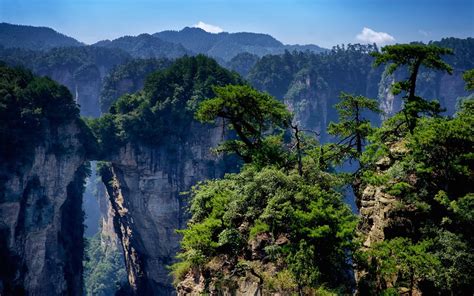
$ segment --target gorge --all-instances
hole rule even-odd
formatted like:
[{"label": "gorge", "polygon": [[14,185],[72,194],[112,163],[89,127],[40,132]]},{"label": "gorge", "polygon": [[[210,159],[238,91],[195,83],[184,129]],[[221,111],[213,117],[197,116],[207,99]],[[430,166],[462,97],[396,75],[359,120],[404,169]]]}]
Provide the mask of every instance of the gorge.
[{"label": "gorge", "polygon": [[[172,295],[175,291],[168,267],[176,262],[182,236],[175,230],[185,228],[192,215],[188,207],[188,197],[182,195],[201,181],[221,179],[227,173],[238,173],[243,164],[236,156],[217,155],[211,150],[224,141],[237,138],[236,129],[225,130],[226,118],[214,124],[198,122],[193,116],[201,101],[216,96],[213,87],[231,84],[248,84],[260,91],[265,91],[285,104],[294,116],[294,124],[319,135],[320,143],[334,142],[336,136],[326,133],[328,124],[339,120],[335,107],[341,90],[377,99],[383,114],[366,114],[375,125],[398,113],[403,107],[401,95],[392,95],[390,85],[406,76],[405,69],[392,75],[386,75],[383,68],[373,68],[371,52],[380,50],[372,45],[350,45],[331,49],[287,47],[267,35],[252,36],[250,45],[242,41],[247,35],[225,35],[224,41],[208,40],[199,46],[192,40],[205,33],[188,28],[179,32],[166,32],[132,38],[146,38],[146,42],[137,42],[142,48],[129,48],[124,38],[116,48],[113,41],[90,46],[68,41],[57,42],[57,46],[70,46],[37,51],[31,46],[1,42],[0,59],[9,65],[29,68],[34,74],[2,65],[1,92],[2,132],[0,216],[1,248],[0,293],[38,295],[83,295],[82,263],[84,251],[82,197],[89,161],[99,161],[98,172],[105,187],[98,191],[102,206],[103,230],[118,235],[110,238],[108,244],[113,245],[116,238],[125,262],[130,293],[137,295]],[[423,68],[418,79],[418,94],[423,98],[438,99],[449,117],[456,113],[463,97],[472,96],[472,92],[464,88],[463,74],[474,67],[474,39],[447,38],[432,44],[453,49],[455,55],[443,57],[454,67],[453,76]],[[381,188],[369,186],[356,193],[358,206],[368,230],[375,221],[385,219],[383,205],[396,199],[381,193]],[[283,247],[291,243],[291,238],[284,233],[276,237],[259,231],[249,250],[255,262],[265,261],[265,247],[276,241]],[[186,294],[202,288],[206,275],[193,269],[184,279],[188,285],[180,284],[180,293]],[[249,269],[235,291],[239,294],[259,293],[259,279]],[[379,171],[389,169],[406,151],[394,143],[395,155],[375,163]],[[383,227],[378,224],[370,235],[383,240]],[[272,171],[276,187],[286,179]],[[75,102],[79,103],[81,114],[96,119],[81,119]],[[237,50],[220,49],[230,41]],[[34,75],[46,75],[65,86],[60,86],[49,79]],[[346,215],[342,205],[335,201],[336,208]],[[207,53],[218,60],[203,56],[196,53]],[[466,134],[463,145],[471,145]],[[206,32],[206,38],[219,38]],[[162,38],[166,44],[149,38]],[[243,223],[234,227],[250,228]],[[239,70],[242,77],[231,70]],[[165,56],[162,51],[174,53]]]}]

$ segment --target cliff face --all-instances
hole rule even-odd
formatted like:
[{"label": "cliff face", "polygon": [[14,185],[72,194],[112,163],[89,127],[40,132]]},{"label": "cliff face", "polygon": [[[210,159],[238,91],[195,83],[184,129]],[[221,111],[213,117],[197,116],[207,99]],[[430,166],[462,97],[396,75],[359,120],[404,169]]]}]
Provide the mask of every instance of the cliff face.
[{"label": "cliff face", "polygon": [[[177,294],[181,296],[190,295],[201,295],[208,293],[215,295],[255,296],[260,295],[271,295],[275,294],[284,295],[291,295],[296,293],[293,286],[281,283],[281,279],[278,275],[278,271],[281,271],[282,266],[269,262],[265,247],[271,245],[273,238],[267,233],[263,233],[258,235],[248,243],[247,247],[249,255],[247,259],[246,264],[251,267],[248,270],[236,272],[235,263],[235,259],[225,255],[215,256],[207,266],[205,271],[194,268],[188,272],[182,281],[176,286]],[[282,235],[276,239],[279,246],[283,246],[289,242],[286,236]],[[212,276],[217,274],[221,277]]]},{"label": "cliff face", "polygon": [[83,229],[82,225],[83,217],[81,206],[82,200],[83,181],[86,175],[84,150],[79,141],[79,128],[74,122],[52,131],[48,130],[44,141],[36,146],[30,165],[15,172],[9,172],[5,181],[3,193],[0,198],[0,295],[17,295],[23,293],[30,295],[82,295],[82,260],[83,248],[82,243]]},{"label": "cliff face", "polygon": [[[49,76],[56,81],[66,86],[73,95],[76,101],[81,107],[81,114],[87,116],[98,117],[100,114],[99,98],[102,87],[102,81],[106,75],[100,68],[100,64],[96,65],[90,64],[74,69],[59,66],[43,71],[39,71],[39,74]],[[107,69],[108,72],[111,69]]]},{"label": "cliff face", "polygon": [[129,144],[120,150],[119,154],[113,158],[110,170],[103,177],[111,202],[114,215],[115,228],[121,242],[124,252],[129,282],[137,295],[171,295],[174,291],[167,267],[172,263],[176,254],[179,250],[180,235],[174,230],[183,228],[187,220],[187,215],[184,207],[186,203],[184,196],[180,196],[181,192],[187,191],[198,181],[222,176],[226,164],[210,152],[210,148],[215,146],[220,142],[223,135],[220,128],[208,128],[192,123],[187,138],[170,140],[159,147],[152,149],[141,146]]},{"label": "cliff face", "polygon": [[[463,71],[456,69],[452,75],[444,73],[429,71],[422,72],[417,81],[417,91],[418,95],[429,100],[438,100],[442,107],[446,109],[445,113],[452,116],[456,111],[458,98],[468,96],[469,94],[464,87],[464,82],[462,76]],[[402,109],[403,101],[401,95],[394,96],[391,91],[391,86],[395,81],[399,81],[405,79],[407,74],[400,74],[396,75],[382,75],[379,84],[378,99],[380,103],[380,108],[385,113],[381,116],[385,119],[392,116]]]},{"label": "cliff face", "polygon": [[[360,212],[360,222],[358,228],[358,232],[363,238],[362,251],[367,251],[374,247],[374,245],[403,235],[412,234],[420,218],[419,210],[412,205],[408,206],[403,204],[402,199],[387,192],[388,187],[402,181],[400,179],[406,177],[399,173],[400,167],[400,163],[405,155],[409,153],[404,141],[399,141],[388,144],[388,155],[380,158],[375,164],[374,171],[377,176],[388,175],[393,176],[385,184],[379,185],[368,184],[361,182],[355,185],[356,202]],[[358,284],[358,288],[357,295],[364,295],[368,292],[366,287],[368,282],[373,279],[373,270],[369,267],[361,265],[355,269],[355,277]],[[396,286],[397,280],[397,276],[385,280],[386,288],[391,288]],[[414,188],[417,186],[417,178],[414,174],[407,176],[408,184]],[[413,291],[414,295],[421,295],[421,293],[416,287]],[[368,290],[376,288],[372,287]]]}]

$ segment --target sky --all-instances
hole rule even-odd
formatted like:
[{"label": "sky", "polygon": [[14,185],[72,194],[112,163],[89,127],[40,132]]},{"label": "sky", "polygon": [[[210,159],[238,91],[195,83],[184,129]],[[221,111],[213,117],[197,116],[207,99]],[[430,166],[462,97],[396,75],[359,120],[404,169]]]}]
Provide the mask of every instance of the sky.
[{"label": "sky", "polygon": [[84,0],[0,0],[0,22],[50,27],[62,33],[89,44],[105,39],[112,39],[126,35],[137,35],[141,33],[153,33],[165,30],[179,30],[185,27],[197,26],[211,32],[256,32],[269,34],[286,44],[315,44],[329,48],[337,44],[358,43],[373,43],[384,44],[422,41],[439,40],[444,37],[457,37],[462,38],[474,36],[474,0],[85,0]]}]

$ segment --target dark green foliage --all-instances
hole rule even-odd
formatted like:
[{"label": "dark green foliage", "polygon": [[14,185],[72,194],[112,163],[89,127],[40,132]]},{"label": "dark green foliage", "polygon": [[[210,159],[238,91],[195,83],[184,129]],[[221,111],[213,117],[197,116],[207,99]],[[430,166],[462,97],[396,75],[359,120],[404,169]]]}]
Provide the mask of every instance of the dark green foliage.
[{"label": "dark green foliage", "polygon": [[181,45],[164,41],[157,37],[147,34],[143,34],[136,36],[126,36],[110,41],[111,40],[100,41],[92,46],[98,47],[115,48],[120,49],[136,58],[143,58],[147,59],[152,58],[168,58],[172,59],[181,57],[187,55],[192,54],[192,52],[186,49]]},{"label": "dark green foliage", "polygon": [[152,73],[146,80],[143,91],[132,95],[124,95],[115,102],[110,109],[110,113],[90,123],[102,147],[102,151],[108,155],[120,147],[122,143],[130,142],[136,144],[141,143],[147,145],[159,145],[164,139],[168,141],[181,139],[186,136],[193,121],[193,113],[200,101],[205,98],[214,96],[213,86],[221,86],[234,83],[242,83],[237,75],[222,68],[212,59],[202,56],[196,57],[186,57],[179,59],[166,69]]},{"label": "dark green foliage", "polygon": [[127,274],[125,268],[125,264],[122,253],[119,249],[119,246],[112,241],[106,241],[111,238],[104,238],[103,242],[100,231],[95,236],[87,240],[87,244],[85,252],[86,259],[84,262],[84,277],[85,295],[104,296],[115,295],[116,292],[123,287],[128,285],[127,278]]},{"label": "dark green foliage", "polygon": [[111,49],[88,46],[82,46],[78,47],[73,47],[55,48],[45,52],[41,52],[29,50],[15,49],[8,49],[0,48],[0,58],[9,65],[20,66],[26,67],[39,74],[53,76],[52,73],[59,70],[68,70],[78,77],[83,76],[89,67],[99,65],[107,69],[109,69],[116,65],[131,59],[129,55],[122,51],[117,49]]},{"label": "dark green foliage", "polygon": [[[332,108],[338,101],[339,94],[343,91],[375,98],[378,94],[378,85],[382,73],[381,69],[374,69],[371,65],[373,58],[368,54],[378,48],[374,46],[357,44],[333,48],[325,54],[316,54],[308,52],[286,52],[282,55],[262,57],[251,70],[248,76],[250,83],[259,90],[268,92],[291,107],[302,129],[308,129],[319,132],[321,142],[328,142],[330,138],[327,133],[327,126],[331,120],[337,122],[337,112]],[[378,119],[373,116],[371,120]]]},{"label": "dark green foliage", "polygon": [[33,148],[41,141],[48,129],[55,129],[68,123],[79,121],[79,110],[67,88],[59,85],[48,78],[34,76],[27,70],[10,68],[0,63],[0,163],[7,165],[21,165],[28,161]]},{"label": "dark green foliage", "polygon": [[314,87],[320,90],[324,90],[329,87],[334,94],[338,95],[341,91],[345,91],[355,93],[365,93],[367,82],[366,77],[373,71],[371,67],[372,57],[368,54],[378,49],[371,45],[350,44],[347,46],[339,46],[335,47],[330,51],[324,54],[316,54],[308,52],[292,52],[287,51],[281,55],[266,56],[260,59],[250,73],[248,77],[251,84],[260,90],[268,92],[279,99],[292,99],[297,97],[296,91],[294,83],[300,81],[300,77],[309,77],[314,78]]},{"label": "dark green foliage", "polygon": [[241,76],[246,77],[249,73],[252,68],[257,62],[260,59],[257,55],[246,52],[237,55],[230,60],[227,64],[227,68],[228,68],[240,74]]},{"label": "dark green foliage", "polygon": [[337,158],[343,160],[347,157],[354,159],[358,158],[361,154],[366,141],[366,137],[373,131],[369,120],[365,117],[367,112],[381,113],[376,100],[371,99],[361,96],[355,96],[350,94],[342,93],[340,97],[342,101],[334,106],[339,114],[339,122],[337,123],[331,122],[328,127],[328,133],[338,137],[339,141],[336,145],[332,145],[332,149],[338,150],[336,153]]},{"label": "dark green foliage", "polygon": [[466,82],[466,89],[469,90],[474,90],[474,69],[473,69],[466,71],[463,75],[463,77]]},{"label": "dark green foliage", "polygon": [[81,106],[81,115],[98,117],[100,113],[98,98],[101,83],[104,75],[115,66],[131,59],[130,55],[118,49],[112,49],[89,46],[81,46],[79,47],[55,48],[46,52],[42,52],[14,49],[0,49],[0,59],[5,61],[9,65],[20,66],[28,68],[38,75],[45,75],[66,86],[75,96]]},{"label": "dark green foliage", "polygon": [[95,71],[99,71],[98,66],[102,67],[106,69],[110,69],[116,65],[124,62],[130,59],[130,56],[121,50],[98,48],[91,46],[83,46],[81,47],[57,48],[42,54],[34,61],[29,61],[27,66],[35,71],[44,75],[49,74],[60,69],[67,69],[72,71],[74,77],[80,77],[88,71],[90,71],[90,66],[98,70]]},{"label": "dark green foliage", "polygon": [[[375,46],[351,45],[339,46],[324,54],[317,54],[296,52],[262,57],[251,70],[247,77],[251,85],[261,91],[266,91],[289,105],[304,129],[309,129],[320,133],[320,141],[325,142],[331,141],[331,137],[326,134],[327,125],[332,121],[337,122],[337,112],[333,107],[338,101],[338,97],[341,92],[352,93],[372,98],[378,98],[381,107],[388,117],[401,110],[401,98],[397,95],[393,102],[387,100],[386,90],[390,85],[392,77],[383,75],[383,67],[373,68],[372,64],[374,59],[369,53],[379,50]],[[443,56],[443,60],[453,66],[454,72],[453,77],[445,77],[444,72],[431,70],[422,66],[417,83],[417,95],[431,101],[437,99],[446,108],[448,116],[454,114],[456,109],[456,98],[468,96],[458,81],[461,72],[474,68],[474,38],[461,39],[457,38],[447,38],[440,41],[429,43],[437,46],[453,49],[454,55]],[[400,80],[404,79],[406,68],[402,67],[393,78]],[[380,122],[380,116],[367,116],[373,122]],[[448,91],[446,85],[457,85]]]},{"label": "dark green foliage", "polygon": [[[349,208],[343,203],[340,193],[333,189],[334,183],[313,179],[308,176],[300,176],[295,169],[289,174],[277,168],[267,167],[260,170],[248,165],[238,174],[227,175],[224,179],[202,183],[193,190],[190,208],[192,217],[187,229],[182,231],[184,236],[182,243],[183,252],[178,257],[183,261],[173,266],[176,277],[183,273],[179,268],[197,266],[202,268],[215,256],[222,254],[230,257],[231,261],[246,257],[246,245],[260,233],[268,233],[270,237],[270,245],[265,248],[274,263],[281,262],[290,270],[300,286],[315,287],[325,284],[333,288],[350,284],[343,274],[347,268],[346,253],[352,247],[351,242],[356,221]],[[288,237],[289,243],[282,246],[276,243],[277,238],[282,236]],[[248,230],[242,230],[241,225],[248,225]]]},{"label": "dark green foliage", "polygon": [[[390,215],[393,222],[385,230],[385,242],[370,249],[367,254],[373,260],[366,263],[369,274],[361,283],[368,283],[376,291],[383,288],[383,279],[388,279],[405,268],[410,272],[400,274],[396,282],[397,286],[412,289],[414,284],[427,293],[449,294],[449,291],[458,291],[461,295],[472,290],[474,262],[469,254],[474,250],[474,245],[472,228],[473,222],[474,161],[472,155],[474,147],[474,116],[471,99],[466,99],[455,118],[421,118],[412,134],[392,137],[388,140],[384,137],[385,131],[393,129],[394,120],[389,120],[370,139],[371,143],[362,156],[362,161],[365,168],[362,173],[362,183],[378,186],[383,185],[387,193],[396,197],[399,203]],[[382,173],[374,171],[376,162],[384,158],[392,159],[391,167]],[[402,260],[409,260],[391,264],[387,256],[393,260],[409,251],[410,245],[416,248],[417,252]],[[385,252],[388,247],[395,256]],[[403,243],[392,244],[403,238]]]},{"label": "dark green foliage", "polygon": [[431,241],[423,241],[413,244],[411,240],[406,238],[394,238],[396,239],[386,240],[371,247],[364,255],[366,260],[370,260],[369,274],[374,276],[371,283],[362,279],[360,286],[360,292],[366,295],[379,295],[392,292],[388,287],[388,283],[395,277],[397,277],[397,285],[393,292],[398,296],[398,287],[407,287],[409,291],[413,291],[418,282],[433,279],[441,267],[441,263],[435,255],[428,250],[434,245]]},{"label": "dark green foliage", "polygon": [[371,53],[375,58],[374,65],[388,64],[386,71],[388,74],[392,74],[398,69],[403,66],[407,66],[409,75],[406,80],[398,81],[392,85],[392,93],[397,94],[405,91],[403,111],[406,123],[410,132],[415,128],[417,119],[423,113],[430,115],[436,115],[440,113],[441,109],[439,103],[436,101],[429,102],[422,98],[416,95],[416,85],[421,66],[429,69],[440,70],[452,74],[453,68],[448,64],[442,60],[441,56],[454,53],[451,49],[442,48],[435,45],[413,44],[397,44],[383,47],[381,53],[377,52]]},{"label": "dark green foliage", "polygon": [[429,44],[444,48],[448,48],[453,50],[453,55],[448,55],[443,58],[443,60],[454,68],[463,71],[474,68],[474,53],[473,49],[474,45],[474,38],[470,37],[462,39],[451,37],[449,38],[444,38],[439,41],[434,41],[429,43]]},{"label": "dark green foliage", "polygon": [[[248,271],[260,279],[260,286],[271,286],[272,279],[265,279],[266,272],[258,262],[252,261],[250,244],[267,236],[262,262],[271,262],[277,266],[277,270],[286,275],[284,279],[287,283],[285,292],[293,291],[302,293],[303,289],[314,289],[321,287],[340,288],[346,292],[350,290],[351,282],[346,273],[348,269],[347,255],[354,247],[352,240],[357,220],[343,200],[339,188],[344,182],[341,176],[331,174],[319,169],[319,158],[316,150],[302,138],[298,152],[285,146],[281,138],[275,141],[275,136],[266,132],[287,127],[292,117],[283,105],[267,94],[258,92],[247,86],[215,87],[217,97],[202,102],[195,116],[204,121],[225,120],[237,133],[239,140],[224,142],[223,147],[238,153],[247,163],[239,174],[227,174],[224,179],[204,182],[193,188],[191,193],[190,210],[192,216],[187,229],[180,231],[183,235],[182,246],[183,252],[177,256],[182,260],[171,267],[177,282],[193,267],[217,277],[225,277],[207,266],[213,258],[228,258],[232,275]],[[296,153],[302,155],[298,168],[295,161]],[[281,162],[281,152],[287,157],[287,162]],[[267,141],[273,145],[266,146]]]},{"label": "dark green foliage", "polygon": [[146,78],[151,73],[160,70],[162,70],[171,65],[171,61],[167,59],[136,59],[124,64],[120,65],[115,68],[105,77],[102,88],[100,99],[100,107],[102,113],[107,113],[114,102],[121,96],[125,94],[132,94],[142,89]]},{"label": "dark green foliage", "polygon": [[291,117],[285,106],[266,93],[261,93],[248,86],[229,85],[224,87],[215,87],[214,90],[216,97],[211,99],[207,99],[200,104],[195,117],[202,122],[214,122],[218,120],[223,120],[225,127],[234,129],[240,140],[230,140],[223,143],[218,149],[223,152],[231,152],[235,153],[241,157],[247,162],[277,162],[277,159],[265,160],[269,154],[272,142],[264,139],[268,133],[278,129],[282,130],[288,127]]}]

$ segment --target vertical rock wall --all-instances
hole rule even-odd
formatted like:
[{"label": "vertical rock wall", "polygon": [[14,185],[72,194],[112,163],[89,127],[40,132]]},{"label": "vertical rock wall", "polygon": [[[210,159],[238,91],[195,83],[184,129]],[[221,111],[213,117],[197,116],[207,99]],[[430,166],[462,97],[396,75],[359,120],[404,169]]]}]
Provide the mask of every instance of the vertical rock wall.
[{"label": "vertical rock wall", "polygon": [[190,127],[189,132],[185,139],[170,139],[158,147],[152,149],[138,145],[129,144],[120,150],[119,155],[113,159],[111,168],[103,177],[111,202],[115,217],[115,228],[123,247],[128,274],[129,282],[137,295],[169,295],[174,293],[167,266],[173,263],[175,255],[179,250],[180,235],[174,230],[184,228],[188,217],[185,207],[187,198],[180,193],[188,190],[199,181],[223,176],[225,165],[224,160],[216,157],[209,149],[216,146],[221,141],[223,136],[221,128],[208,128],[193,122]]},{"label": "vertical rock wall", "polygon": [[78,139],[79,128],[73,123],[48,132],[45,142],[36,145],[30,166],[20,168],[15,172],[8,172],[0,198],[0,295],[82,295],[82,261],[83,247],[82,243],[83,229],[82,198],[83,182],[86,174],[84,150]]}]

